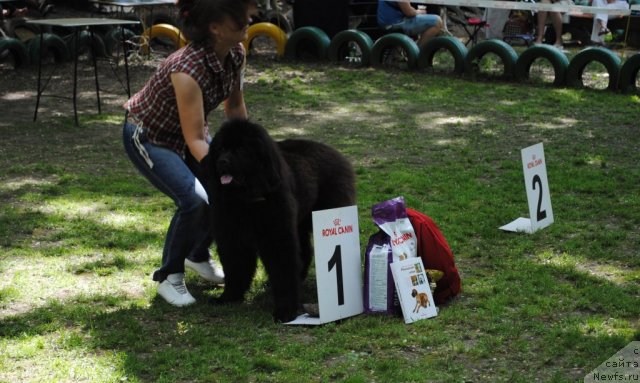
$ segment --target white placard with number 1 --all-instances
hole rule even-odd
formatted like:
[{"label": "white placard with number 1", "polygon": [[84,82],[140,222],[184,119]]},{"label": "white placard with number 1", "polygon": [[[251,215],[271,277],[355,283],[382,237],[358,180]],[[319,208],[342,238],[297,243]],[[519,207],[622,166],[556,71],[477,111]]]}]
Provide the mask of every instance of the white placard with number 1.
[{"label": "white placard with number 1", "polygon": [[363,306],[361,267],[361,260],[357,206],[346,207],[312,212],[314,248],[318,303],[320,317],[312,317],[307,314],[302,315],[287,324],[318,325],[360,314],[364,311]]},{"label": "white placard with number 1", "polygon": [[548,226],[554,222],[547,176],[543,144],[538,142],[538,144],[522,149],[521,153],[525,185],[529,209],[530,218],[519,218],[508,224],[500,227],[500,230],[531,233]]}]

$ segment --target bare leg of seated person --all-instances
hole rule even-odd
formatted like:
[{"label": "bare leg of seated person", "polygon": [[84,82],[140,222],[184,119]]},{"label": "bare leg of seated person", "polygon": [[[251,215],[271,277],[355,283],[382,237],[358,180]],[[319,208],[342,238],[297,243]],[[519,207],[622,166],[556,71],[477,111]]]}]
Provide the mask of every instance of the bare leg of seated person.
[{"label": "bare leg of seated person", "polygon": [[[555,33],[555,40],[554,45],[557,47],[562,48],[563,43],[562,38],[562,15],[558,12],[539,11],[537,15],[537,31],[536,38],[534,44],[542,44],[543,42],[547,17],[550,17]],[[551,3],[551,0],[542,0],[541,3]]]},{"label": "bare leg of seated person", "polygon": [[420,49],[422,49],[430,39],[436,36],[441,32],[443,25],[442,19],[439,18],[439,19],[436,25],[425,30],[421,35],[417,41],[417,44]]}]

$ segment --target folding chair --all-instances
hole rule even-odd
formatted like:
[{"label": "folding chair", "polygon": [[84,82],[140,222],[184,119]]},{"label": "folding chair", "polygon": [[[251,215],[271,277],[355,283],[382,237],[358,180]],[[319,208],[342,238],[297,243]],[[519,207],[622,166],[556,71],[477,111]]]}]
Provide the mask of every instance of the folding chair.
[{"label": "folding chair", "polygon": [[[468,18],[465,25],[463,26],[465,31],[469,37],[465,45],[472,43],[472,45],[476,45],[479,31],[483,28],[490,26],[486,21],[479,18]],[[472,27],[472,30],[471,30],[467,27]]]}]

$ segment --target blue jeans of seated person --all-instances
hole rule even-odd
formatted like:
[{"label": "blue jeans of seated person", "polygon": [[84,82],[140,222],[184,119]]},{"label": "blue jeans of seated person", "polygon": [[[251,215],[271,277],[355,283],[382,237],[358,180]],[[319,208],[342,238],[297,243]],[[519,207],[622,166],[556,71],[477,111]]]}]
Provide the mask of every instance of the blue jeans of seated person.
[{"label": "blue jeans of seated person", "polygon": [[153,275],[153,280],[161,282],[170,274],[184,272],[184,261],[186,257],[195,262],[200,262],[208,260],[210,256],[208,248],[212,240],[210,232],[209,216],[208,212],[209,208],[207,195],[201,184],[195,176],[194,172],[176,152],[148,142],[143,129],[129,122],[125,122],[123,129],[123,141],[125,150],[137,169],[159,190],[173,200],[177,207],[176,211],[170,223],[166,236],[163,250],[162,265]]},{"label": "blue jeans of seated person", "polygon": [[386,26],[386,28],[392,31],[401,31],[410,36],[420,35],[426,30],[437,25],[439,16],[431,14],[419,14],[414,17],[410,18],[404,18],[402,22]]}]

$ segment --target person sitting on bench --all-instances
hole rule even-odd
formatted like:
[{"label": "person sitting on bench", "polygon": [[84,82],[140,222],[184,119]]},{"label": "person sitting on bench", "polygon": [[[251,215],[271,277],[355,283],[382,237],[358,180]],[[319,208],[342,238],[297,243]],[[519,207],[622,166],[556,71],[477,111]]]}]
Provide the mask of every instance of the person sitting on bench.
[{"label": "person sitting on bench", "polygon": [[441,31],[443,24],[442,19],[437,15],[427,14],[426,9],[415,9],[408,0],[387,1],[378,0],[377,21],[379,26],[389,31],[401,31],[410,36],[419,36],[417,43],[418,47],[422,48],[430,38],[434,37]]},{"label": "person sitting on bench", "polygon": [[[607,26],[609,15],[605,13],[600,14],[594,14],[594,17],[591,38],[592,45],[604,45],[604,35],[610,33]],[[623,0],[592,0],[592,7],[596,7],[616,9],[629,9],[629,4]]]},{"label": "person sitting on bench", "polygon": [[[554,46],[560,50],[564,50],[563,46],[562,33],[562,16],[560,12],[537,11],[537,29],[536,38],[534,44],[542,44],[543,42],[547,17],[550,18],[555,32],[555,39]],[[541,0],[540,3],[554,3],[558,0]]]}]

